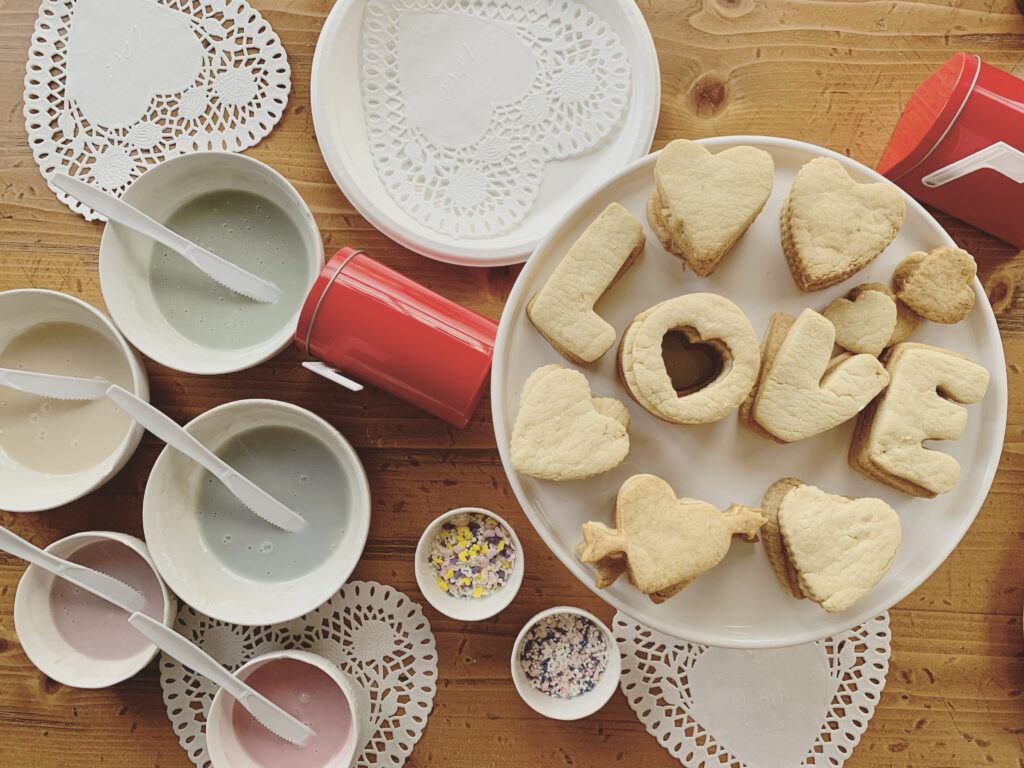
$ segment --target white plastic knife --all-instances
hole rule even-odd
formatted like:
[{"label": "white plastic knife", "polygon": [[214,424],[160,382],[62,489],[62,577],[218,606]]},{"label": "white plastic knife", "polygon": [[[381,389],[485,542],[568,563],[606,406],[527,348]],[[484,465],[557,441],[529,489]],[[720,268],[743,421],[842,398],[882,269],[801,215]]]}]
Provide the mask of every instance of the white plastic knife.
[{"label": "white plastic knife", "polygon": [[296,532],[304,529],[308,523],[302,517],[231,467],[175,422],[152,405],[117,385],[102,379],[89,379],[4,368],[0,368],[0,384],[47,398],[82,400],[93,400],[106,396],[143,427],[214,474],[247,508],[268,522],[289,532]]},{"label": "white plastic knife", "polygon": [[312,729],[228,671],[202,649],[172,629],[142,613],[133,613],[128,620],[131,625],[160,649],[197,673],[209,679],[223,689],[248,711],[266,728],[284,740],[300,745],[304,744],[316,734]]},{"label": "white plastic knife", "polygon": [[273,283],[263,279],[220,257],[199,245],[176,233],[128,203],[85,182],[62,173],[55,173],[50,180],[54,186],[116,223],[138,232],[160,243],[181,255],[200,270],[217,282],[231,290],[260,302],[275,303],[280,297],[280,289]]},{"label": "white plastic knife", "polygon": [[0,550],[5,551],[73,584],[90,593],[132,612],[142,610],[145,602],[143,595],[139,591],[110,575],[63,559],[35,546],[6,528],[0,526]]}]

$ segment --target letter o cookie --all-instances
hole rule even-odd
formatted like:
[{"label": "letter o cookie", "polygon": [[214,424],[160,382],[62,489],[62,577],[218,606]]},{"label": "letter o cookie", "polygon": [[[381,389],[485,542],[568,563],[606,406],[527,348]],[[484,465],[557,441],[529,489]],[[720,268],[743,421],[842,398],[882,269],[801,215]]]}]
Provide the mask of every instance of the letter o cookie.
[{"label": "letter o cookie", "polygon": [[[757,337],[749,321],[739,307],[724,297],[707,293],[692,293],[665,301],[641,313],[625,331],[619,351],[619,369],[621,378],[634,400],[652,414],[666,421],[683,424],[711,423],[720,420],[739,407],[756,381],[760,363],[760,351]],[[680,394],[675,390],[662,353],[662,345],[665,335],[673,331],[681,331],[691,340],[712,346],[721,358],[721,370],[715,378],[696,391]]]}]

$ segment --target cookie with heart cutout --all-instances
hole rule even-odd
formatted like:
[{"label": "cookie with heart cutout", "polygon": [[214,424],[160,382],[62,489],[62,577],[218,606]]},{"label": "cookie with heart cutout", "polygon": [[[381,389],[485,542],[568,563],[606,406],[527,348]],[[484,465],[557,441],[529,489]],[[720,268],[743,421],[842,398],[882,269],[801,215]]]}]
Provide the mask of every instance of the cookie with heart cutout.
[{"label": "cookie with heart cutout", "polygon": [[527,304],[527,314],[531,322],[550,344],[571,363],[586,364],[595,361],[612,347],[616,338],[616,330],[595,312],[594,305],[609,288],[630,268],[645,244],[645,236],[641,222],[620,204],[612,203],[584,231],[571,247],[541,288]]},{"label": "cookie with heart cutout", "polygon": [[762,364],[756,384],[741,405],[739,421],[756,433],[780,443],[794,442],[825,432],[854,417],[888,384],[889,376],[884,367],[874,356],[864,354],[832,356],[835,334],[834,326],[827,318],[806,308],[797,319],[783,312],[773,315],[762,343]]},{"label": "cookie with heart cutout", "polygon": [[974,280],[978,269],[975,260],[968,252],[953,246],[942,246],[927,253],[915,252],[906,257],[897,267],[893,276],[893,287],[896,296],[920,316],[938,323],[955,324],[966,318],[975,304]]},{"label": "cookie with heart cutout", "polygon": [[858,416],[848,457],[851,467],[870,478],[912,495],[929,498],[951,491],[959,479],[960,464],[945,452],[923,446],[926,441],[959,439],[965,428],[968,414],[961,404],[975,403],[984,398],[990,375],[985,368],[966,356],[936,347],[912,342],[904,342],[888,349],[881,359],[890,375],[888,388]]},{"label": "cookie with heart cutout", "polygon": [[510,462],[514,470],[539,479],[561,481],[586,478],[609,470],[621,463],[629,451],[629,414],[625,405],[614,398],[593,397],[588,382],[582,373],[557,365],[548,365],[534,370],[524,385],[518,412],[512,433],[510,449]]},{"label": "cookie with heart cutout", "polygon": [[801,167],[781,210],[780,219],[783,251],[796,284],[804,292],[817,291],[845,280],[869,264],[892,242],[902,225],[905,214],[904,194],[890,182],[857,183],[840,162],[832,158],[818,157]]},{"label": "cookie with heart cutout", "polygon": [[873,291],[879,292],[891,298],[896,306],[896,321],[893,331],[885,345],[888,348],[909,338],[921,323],[922,317],[916,313],[897,297],[887,285],[877,282],[871,282],[859,285],[852,289],[845,297],[851,301],[856,301],[863,293]]},{"label": "cookie with heart cutout", "polygon": [[[662,302],[638,315],[623,334],[618,356],[618,376],[634,400],[653,415],[663,420],[679,424],[711,423],[722,419],[738,407],[756,379],[760,358],[756,334],[742,310],[723,296],[707,293],[691,293]],[[666,336],[673,333],[682,334],[688,344],[702,346],[713,358],[710,377],[684,389],[677,389],[665,358],[664,347]]]},{"label": "cookie with heart cutout", "polygon": [[576,551],[584,563],[608,563],[607,557],[624,554],[629,580],[637,589],[657,602],[667,599],[723,559],[735,534],[752,539],[765,522],[759,510],[735,504],[722,512],[712,505],[695,499],[679,498],[667,482],[653,475],[641,474],[630,478],[620,487],[615,504],[615,529],[594,521],[583,523],[583,541]]},{"label": "cookie with heart cutout", "polygon": [[883,500],[875,498],[853,498],[832,494],[793,478],[785,478],[770,486],[763,502],[767,521],[763,538],[768,557],[783,588],[794,597],[811,599],[831,614],[847,610],[877,585],[892,564],[901,541],[901,525],[897,513]]},{"label": "cookie with heart cutout", "polygon": [[648,199],[647,210],[648,222],[665,249],[682,260],[700,277],[711,275],[729,251],[750,226],[769,198],[774,180],[774,163],[770,154],[754,147],[738,146],[713,154],[697,142],[679,139],[669,143],[660,153],[655,165],[655,188]]},{"label": "cookie with heart cutout", "polygon": [[867,354],[877,357],[888,344],[895,331],[897,322],[897,308],[895,300],[886,294],[878,291],[869,290],[860,292],[853,298],[837,298],[825,310],[823,314],[835,327],[835,343],[844,349],[857,354]]}]

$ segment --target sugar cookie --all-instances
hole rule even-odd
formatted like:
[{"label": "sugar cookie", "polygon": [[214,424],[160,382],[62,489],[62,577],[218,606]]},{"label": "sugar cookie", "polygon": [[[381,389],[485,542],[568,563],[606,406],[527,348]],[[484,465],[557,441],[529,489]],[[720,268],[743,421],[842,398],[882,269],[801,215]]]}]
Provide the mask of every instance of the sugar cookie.
[{"label": "sugar cookie", "polygon": [[797,286],[804,292],[816,291],[841,282],[866,266],[880,254],[895,237],[902,225],[905,213],[903,193],[889,182],[856,183],[840,162],[832,158],[819,157],[812,160],[801,168],[782,207],[780,220],[783,250]]},{"label": "sugar cookie", "polygon": [[913,311],[892,292],[889,287],[882,283],[875,282],[858,285],[848,293],[846,298],[852,301],[856,300],[862,293],[870,291],[878,291],[892,298],[896,305],[896,323],[892,333],[885,346],[887,348],[905,340],[910,337],[920,324],[922,320],[921,316]]},{"label": "sugar cookie", "polygon": [[810,309],[805,309],[798,318],[782,313],[773,314],[763,342],[761,371],[754,389],[749,394],[740,410],[740,422],[757,432],[780,442],[794,442],[826,431],[852,418],[886,386],[890,377],[882,364],[870,355],[841,355],[832,359],[835,331],[831,321]]},{"label": "sugar cookie", "polygon": [[589,385],[582,373],[557,365],[549,365],[536,369],[525,382],[511,439],[510,458],[513,470],[540,479],[561,481],[586,478],[606,471],[618,465],[627,455],[629,448],[629,413],[625,406],[613,398],[592,397]]},{"label": "sugar cookie", "polygon": [[895,299],[879,291],[868,290],[861,292],[853,298],[838,298],[827,307],[823,314],[835,326],[835,343],[844,349],[854,353],[862,353],[877,357],[889,343],[895,331],[897,322],[897,308]]},{"label": "sugar cookie", "polygon": [[983,398],[989,381],[989,371],[969,358],[943,349],[913,342],[904,342],[889,349],[882,358],[890,375],[890,382],[887,390],[859,415],[849,453],[849,464],[862,474],[912,495],[930,498],[953,489],[959,477],[960,465],[952,456],[921,444],[927,440],[958,440],[966,425],[968,411],[956,403],[974,404]]},{"label": "sugar cookie", "polygon": [[975,300],[974,281],[977,269],[976,261],[967,251],[951,246],[942,246],[928,253],[916,252],[909,255],[897,267],[893,276],[894,293],[915,312],[925,318],[937,323],[954,324],[964,319],[973,308]]},{"label": "sugar cookie", "polygon": [[699,143],[680,139],[671,142],[661,151],[655,165],[655,188],[648,200],[647,211],[648,222],[666,250],[680,258],[700,277],[711,274],[761,211],[770,195],[774,179],[774,163],[770,154],[754,147],[738,146],[712,154]]},{"label": "sugar cookie", "polygon": [[527,305],[527,315],[535,327],[554,348],[571,362],[583,364],[595,361],[614,345],[616,335],[615,329],[595,312],[594,305],[609,288],[626,272],[644,247],[645,237],[641,222],[618,203],[612,203],[584,231],[571,247],[544,284]]}]

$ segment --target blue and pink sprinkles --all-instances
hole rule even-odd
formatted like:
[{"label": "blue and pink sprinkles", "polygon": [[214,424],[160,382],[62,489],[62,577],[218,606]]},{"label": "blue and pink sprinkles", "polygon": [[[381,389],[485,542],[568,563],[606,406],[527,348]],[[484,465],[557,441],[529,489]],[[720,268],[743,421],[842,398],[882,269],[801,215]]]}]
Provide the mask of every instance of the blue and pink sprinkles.
[{"label": "blue and pink sprinkles", "polygon": [[454,516],[443,524],[431,547],[429,562],[440,590],[455,598],[485,598],[504,587],[511,575],[517,554],[514,549],[511,538],[503,525],[489,515],[465,512]]},{"label": "blue and pink sprinkles", "polygon": [[574,614],[562,613],[545,617],[533,625],[525,635],[520,651],[519,659],[523,670],[533,686],[544,694],[557,698],[568,699],[590,692],[603,677],[607,664],[608,647],[602,630],[590,619]]}]

